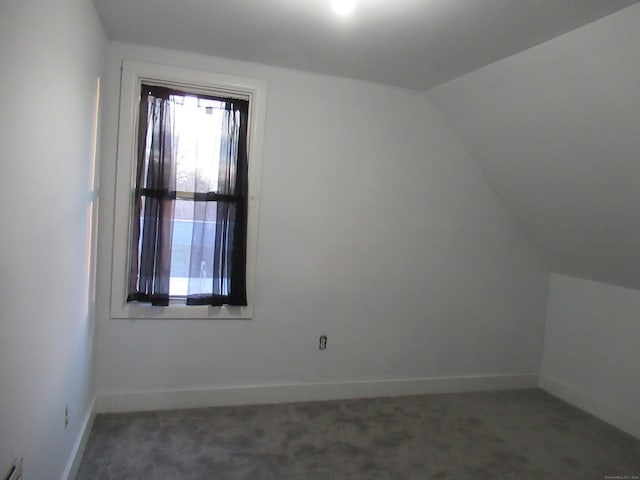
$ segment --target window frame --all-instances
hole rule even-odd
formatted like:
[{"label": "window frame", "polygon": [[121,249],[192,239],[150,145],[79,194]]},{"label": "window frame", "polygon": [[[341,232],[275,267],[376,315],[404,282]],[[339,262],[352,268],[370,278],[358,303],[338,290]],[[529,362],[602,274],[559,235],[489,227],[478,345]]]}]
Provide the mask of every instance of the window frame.
[{"label": "window frame", "polygon": [[[266,81],[185,68],[124,59],[122,63],[116,169],[116,186],[113,241],[112,276],[110,314],[111,318],[194,319],[249,319],[253,317],[254,306],[255,268],[256,261],[263,135],[266,104]],[[129,264],[129,247],[131,240],[132,208],[135,192],[135,174],[140,87],[143,82],[185,89],[194,92],[223,94],[249,100],[249,111],[247,140],[249,189],[247,215],[247,262],[246,266],[247,306],[187,306],[183,300],[172,299],[169,306],[155,306],[126,301]]]}]

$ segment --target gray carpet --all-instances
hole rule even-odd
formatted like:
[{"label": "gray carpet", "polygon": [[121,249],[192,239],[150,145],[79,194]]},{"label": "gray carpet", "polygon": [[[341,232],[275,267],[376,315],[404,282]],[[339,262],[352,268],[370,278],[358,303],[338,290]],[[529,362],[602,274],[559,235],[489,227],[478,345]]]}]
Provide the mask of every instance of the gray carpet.
[{"label": "gray carpet", "polygon": [[77,480],[268,479],[514,479],[518,480],[636,478],[640,475],[640,442],[593,417],[538,390],[526,390],[272,405],[214,408],[123,414],[97,415]]}]

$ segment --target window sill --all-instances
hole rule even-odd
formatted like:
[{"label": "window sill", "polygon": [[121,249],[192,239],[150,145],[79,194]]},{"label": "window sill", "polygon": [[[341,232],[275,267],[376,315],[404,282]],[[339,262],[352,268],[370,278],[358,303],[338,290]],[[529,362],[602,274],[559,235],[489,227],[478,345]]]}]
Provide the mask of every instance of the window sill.
[{"label": "window sill", "polygon": [[245,319],[251,319],[253,316],[253,310],[251,306],[223,306],[219,307],[209,306],[188,306],[183,303],[176,302],[164,307],[160,306],[154,306],[134,303],[112,306],[111,311],[111,319],[208,319],[212,320]]}]

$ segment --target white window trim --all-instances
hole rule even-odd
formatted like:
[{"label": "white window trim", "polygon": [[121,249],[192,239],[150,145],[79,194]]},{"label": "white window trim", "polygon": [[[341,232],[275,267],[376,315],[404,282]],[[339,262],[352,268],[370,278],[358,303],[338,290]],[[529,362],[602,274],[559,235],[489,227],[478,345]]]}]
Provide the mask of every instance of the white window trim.
[{"label": "white window trim", "polygon": [[[200,319],[252,319],[254,306],[255,267],[256,261],[263,136],[266,105],[266,81],[226,75],[171,66],[127,60],[123,60],[120,97],[120,108],[118,136],[111,296],[111,318]],[[134,175],[140,88],[142,81],[156,82],[193,89],[210,89],[249,99],[248,162],[249,195],[247,233],[247,306],[238,307],[188,306],[175,301],[165,307],[126,302],[127,291],[132,204],[135,185]]]}]

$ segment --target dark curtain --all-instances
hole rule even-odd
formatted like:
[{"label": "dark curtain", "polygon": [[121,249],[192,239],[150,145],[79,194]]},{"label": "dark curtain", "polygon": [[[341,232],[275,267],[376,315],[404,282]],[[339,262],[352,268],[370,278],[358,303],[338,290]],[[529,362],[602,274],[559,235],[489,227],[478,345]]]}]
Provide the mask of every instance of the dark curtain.
[{"label": "dark curtain", "polygon": [[175,191],[175,183],[172,112],[169,90],[160,88],[148,89],[143,85],[140,104],[135,200],[133,216],[133,230],[130,261],[129,286],[127,301],[137,301],[166,306],[169,302],[172,222],[175,205],[171,193]]},{"label": "dark curtain", "polygon": [[[217,185],[215,191],[208,191],[204,195],[197,193],[194,208],[194,223],[189,272],[189,293],[186,301],[188,305],[247,305],[246,286],[246,249],[248,182],[247,175],[248,169],[246,145],[247,139],[248,102],[235,99],[226,99],[222,117],[220,155]],[[201,277],[214,279],[208,291],[204,292],[200,281]],[[206,246],[214,246],[210,252]],[[196,181],[196,185],[203,182]],[[213,224],[216,228],[209,228]]]},{"label": "dark curtain", "polygon": [[170,300],[171,256],[172,231],[176,201],[180,203],[183,216],[186,202],[193,215],[186,304],[191,305],[247,305],[246,284],[246,250],[248,190],[247,135],[248,102],[243,100],[196,95],[209,110],[212,101],[223,106],[220,145],[220,159],[211,159],[218,162],[217,185],[215,179],[199,178],[200,170],[196,170],[193,180],[193,189],[189,192],[176,191],[176,145],[179,141],[174,123],[172,103],[182,101],[186,93],[167,88],[143,85],[141,94],[133,233],[131,252],[128,301],[146,302],[155,305],[168,305]]}]

